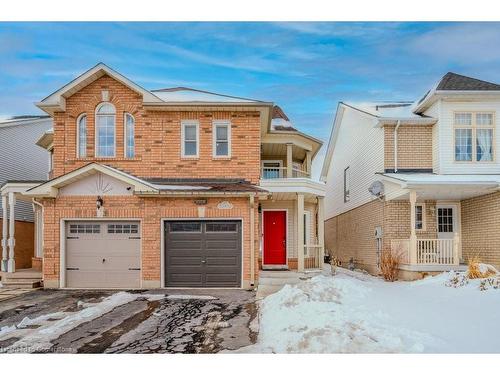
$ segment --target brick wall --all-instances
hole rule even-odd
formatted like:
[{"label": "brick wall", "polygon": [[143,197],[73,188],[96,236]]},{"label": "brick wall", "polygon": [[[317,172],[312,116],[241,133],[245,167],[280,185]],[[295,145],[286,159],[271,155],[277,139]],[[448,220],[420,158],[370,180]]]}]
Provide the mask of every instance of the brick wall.
[{"label": "brick wall", "polygon": [[500,269],[500,192],[490,194],[461,201],[462,252],[463,256],[465,260],[473,256],[478,255],[482,262],[493,264]]},{"label": "brick wall", "polygon": [[[32,264],[32,258],[34,255],[34,224],[31,222],[26,222],[17,220],[15,223],[15,253],[16,269],[31,268]],[[2,226],[2,218],[0,218],[0,229]]]},{"label": "brick wall", "polygon": [[[160,285],[161,268],[161,218],[198,218],[198,208],[193,199],[183,198],[144,198],[135,196],[127,197],[108,196],[104,198],[105,202],[106,218],[126,218],[142,220],[142,273],[143,283],[149,285]],[[43,268],[44,280],[47,285],[56,285],[59,279],[60,243],[60,219],[96,218],[95,197],[78,196],[80,197],[62,197],[55,199],[43,199],[44,211],[44,255]],[[248,198],[209,198],[206,207],[205,218],[218,218],[222,217],[243,219],[243,279],[248,284],[250,277],[250,249],[249,202]],[[259,249],[258,234],[258,215],[257,211],[258,201],[255,205],[255,264],[256,276],[258,272],[258,253]],[[233,208],[225,210],[218,209],[217,204],[222,200],[228,200],[233,204]]]},{"label": "brick wall", "polygon": [[[410,125],[401,125],[398,130],[398,169],[432,169],[433,164],[432,157],[432,126]],[[395,126],[384,126],[384,169],[394,169],[394,134]]]},{"label": "brick wall", "polygon": [[[345,267],[350,258],[354,258],[357,267],[365,269],[372,273],[377,273],[377,252],[375,233],[375,228],[381,225],[383,232],[383,249],[390,249],[391,239],[410,239],[410,205],[408,201],[396,201],[382,202],[375,200],[325,221],[325,251],[341,260]],[[437,238],[437,231],[435,214],[432,214],[431,207],[435,207],[435,201],[425,201],[425,230],[417,230],[417,238]]]},{"label": "brick wall", "polygon": [[[54,117],[54,177],[60,176],[93,161],[101,162],[113,166],[140,177],[192,177],[243,178],[258,184],[260,172],[260,115],[258,111],[249,110],[221,111],[151,111],[143,109],[141,96],[108,76],[103,76],[70,97],[66,101],[66,112],[57,112]],[[116,107],[116,158],[94,158],[95,130],[95,108],[102,100],[101,93],[104,89],[109,92],[109,100]],[[232,145],[231,160],[212,159],[212,120],[225,119],[231,120]],[[200,159],[181,159],[180,141],[181,121],[185,119],[197,119],[200,123]],[[124,115],[127,111],[135,117],[135,159],[124,159]],[[83,113],[87,113],[87,158],[78,160],[76,152],[76,119]]]}]

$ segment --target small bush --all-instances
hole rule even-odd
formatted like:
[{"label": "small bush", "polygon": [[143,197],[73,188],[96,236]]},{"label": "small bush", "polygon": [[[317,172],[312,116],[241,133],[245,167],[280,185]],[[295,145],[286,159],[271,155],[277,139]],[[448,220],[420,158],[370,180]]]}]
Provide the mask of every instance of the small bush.
[{"label": "small bush", "polygon": [[478,279],[487,278],[493,276],[497,274],[497,270],[493,267],[482,263],[477,255],[472,257],[468,261],[468,268],[467,275],[469,279]]},{"label": "small bush", "polygon": [[401,262],[402,256],[402,251],[396,251],[387,249],[382,251],[380,262],[380,266],[381,272],[385,280],[393,282],[397,279],[398,270]]}]

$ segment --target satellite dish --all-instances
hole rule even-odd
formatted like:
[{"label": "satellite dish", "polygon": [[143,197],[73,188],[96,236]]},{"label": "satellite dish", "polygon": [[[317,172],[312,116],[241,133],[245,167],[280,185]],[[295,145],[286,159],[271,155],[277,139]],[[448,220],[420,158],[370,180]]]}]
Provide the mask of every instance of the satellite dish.
[{"label": "satellite dish", "polygon": [[380,181],[374,181],[367,190],[373,195],[379,198],[383,197],[384,195],[384,186],[382,182]]}]

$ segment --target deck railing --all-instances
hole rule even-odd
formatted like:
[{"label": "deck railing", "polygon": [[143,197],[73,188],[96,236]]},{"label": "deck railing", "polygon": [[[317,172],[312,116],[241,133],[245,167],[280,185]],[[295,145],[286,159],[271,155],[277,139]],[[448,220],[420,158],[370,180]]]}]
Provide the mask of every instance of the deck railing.
[{"label": "deck railing", "polygon": [[402,257],[401,262],[402,264],[433,265],[458,265],[459,261],[458,248],[459,244],[457,235],[455,238],[447,239],[417,239],[413,250],[409,239],[395,239],[391,240],[391,247],[393,251],[400,253]]},{"label": "deck railing", "polygon": [[[287,174],[288,172],[286,167],[262,167],[261,171],[261,175],[262,179],[272,179],[287,178]],[[306,171],[295,168],[293,168],[291,178],[310,178],[310,173],[306,172]]]},{"label": "deck railing", "polygon": [[322,246],[318,244],[305,244],[304,247],[304,270],[312,270],[321,269],[323,264],[323,260],[324,250]]}]

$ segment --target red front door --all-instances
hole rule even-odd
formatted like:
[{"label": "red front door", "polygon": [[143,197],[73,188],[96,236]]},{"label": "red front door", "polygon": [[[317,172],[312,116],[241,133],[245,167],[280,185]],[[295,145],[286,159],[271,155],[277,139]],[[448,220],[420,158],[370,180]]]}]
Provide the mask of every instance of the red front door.
[{"label": "red front door", "polygon": [[264,211],[263,218],[264,216],[263,231],[263,265],[286,265],[286,211]]}]

